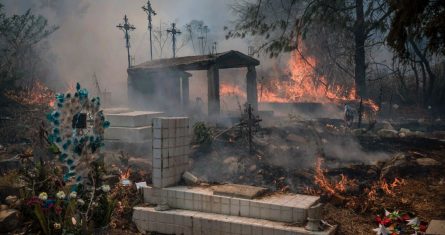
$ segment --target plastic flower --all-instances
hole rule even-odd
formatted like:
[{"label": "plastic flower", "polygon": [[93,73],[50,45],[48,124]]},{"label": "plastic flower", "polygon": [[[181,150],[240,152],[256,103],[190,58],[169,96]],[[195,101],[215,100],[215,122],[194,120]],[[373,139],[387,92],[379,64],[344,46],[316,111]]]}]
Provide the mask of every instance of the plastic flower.
[{"label": "plastic flower", "polygon": [[63,208],[59,206],[55,206],[55,208],[54,209],[56,214],[59,215],[62,213],[63,209]]},{"label": "plastic flower", "polygon": [[57,230],[61,229],[61,224],[59,223],[54,223],[54,229]]},{"label": "plastic flower", "polygon": [[86,202],[82,199],[78,199],[77,202],[80,206],[83,206],[85,203]]},{"label": "plastic flower", "polygon": [[379,227],[375,229],[372,230],[377,233],[375,234],[377,235],[388,235],[390,232],[386,227],[381,224],[379,224]]},{"label": "plastic flower", "polygon": [[56,195],[57,198],[60,199],[64,199],[66,196],[64,192],[63,191],[59,191]]},{"label": "plastic flower", "polygon": [[45,192],[41,192],[39,195],[39,199],[43,201],[46,201],[48,198],[48,194]]},{"label": "plastic flower", "polygon": [[102,185],[101,188],[102,191],[106,193],[110,191],[110,186],[108,185]]},{"label": "plastic flower", "polygon": [[77,192],[76,191],[72,191],[69,195],[70,200],[71,199],[73,199],[77,198]]}]

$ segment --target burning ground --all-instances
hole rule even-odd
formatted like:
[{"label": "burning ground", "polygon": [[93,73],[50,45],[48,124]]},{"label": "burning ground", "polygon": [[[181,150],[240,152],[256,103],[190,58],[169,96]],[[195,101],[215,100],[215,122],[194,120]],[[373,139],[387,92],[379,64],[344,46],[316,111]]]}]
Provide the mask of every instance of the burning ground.
[{"label": "burning ground", "polygon": [[339,234],[371,234],[372,229],[376,227],[375,216],[382,213],[383,209],[410,211],[426,221],[432,219],[445,217],[445,179],[443,174],[445,163],[443,156],[445,149],[438,123],[422,123],[424,128],[437,130],[433,132],[423,132],[409,137],[385,136],[379,130],[390,128],[395,130],[408,126],[419,126],[414,124],[399,124],[379,123],[371,130],[364,133],[345,129],[341,121],[331,120],[305,120],[292,118],[276,118],[273,123],[280,123],[263,128],[255,137],[255,154],[250,154],[245,140],[236,129],[229,130],[217,128],[213,129],[213,136],[217,136],[210,145],[196,146],[192,162],[192,172],[205,181],[220,183],[227,182],[267,187],[275,191],[282,192],[287,191],[306,194],[320,195],[325,204],[325,219],[332,224],[339,224]]}]

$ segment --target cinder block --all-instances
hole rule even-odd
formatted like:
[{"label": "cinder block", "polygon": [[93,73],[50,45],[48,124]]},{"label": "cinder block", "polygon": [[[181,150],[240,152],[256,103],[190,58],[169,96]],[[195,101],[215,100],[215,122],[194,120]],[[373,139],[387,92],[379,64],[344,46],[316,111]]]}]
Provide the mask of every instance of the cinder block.
[{"label": "cinder block", "polygon": [[250,204],[249,213],[249,217],[254,218],[260,218],[260,204],[256,202],[251,201]]},{"label": "cinder block", "polygon": [[160,139],[153,139],[153,149],[161,149],[162,147],[162,140]]},{"label": "cinder block", "polygon": [[221,214],[230,215],[230,204],[226,204],[222,203],[221,206]]},{"label": "cinder block", "polygon": [[252,225],[252,235],[269,235],[267,234],[263,234],[262,227],[261,227],[258,225]]},{"label": "cinder block", "polygon": [[241,234],[241,225],[236,223],[231,223],[231,233],[234,234]]},{"label": "cinder block", "polygon": [[153,178],[152,180],[154,188],[155,187],[161,188],[163,187],[162,184],[162,178]]},{"label": "cinder block", "polygon": [[201,234],[201,218],[195,217],[193,217],[192,219],[193,227],[192,225],[193,229],[193,234]]},{"label": "cinder block", "polygon": [[183,219],[183,226],[190,228],[192,227],[192,217],[190,216],[184,216]]},{"label": "cinder block", "polygon": [[[156,169],[161,169],[162,167],[162,160],[160,159],[153,159],[153,168]],[[160,177],[160,175],[155,176],[153,173],[153,177]]]},{"label": "cinder block", "polygon": [[154,118],[152,121],[153,128],[160,129],[162,128],[162,120],[158,118]]},{"label": "cinder block", "polygon": [[184,227],[183,230],[183,235],[193,235],[192,230],[192,228],[190,227]]},{"label": "cinder block", "polygon": [[262,230],[262,234],[264,234],[273,235],[274,231],[273,227],[263,227]]},{"label": "cinder block", "polygon": [[[184,232],[183,227],[181,226],[174,226],[174,234],[183,234]],[[178,215],[177,217],[179,217]]]},{"label": "cinder block", "polygon": [[202,195],[198,194],[193,194],[193,209],[196,211],[202,211],[203,204]]},{"label": "cinder block", "polygon": [[161,149],[162,153],[162,158],[168,157],[169,153],[169,149],[167,148],[163,148]]},{"label": "cinder block", "polygon": [[185,199],[184,208],[185,209],[189,210],[193,210],[193,200]]},{"label": "cinder block", "polygon": [[240,199],[240,216],[245,217],[249,217],[249,200],[244,200]]},{"label": "cinder block", "polygon": [[183,216],[179,215],[174,215],[173,220],[173,222],[172,223],[178,226],[181,226],[182,228],[183,224]]},{"label": "cinder block", "polygon": [[292,208],[293,218],[293,222],[302,224],[303,223],[306,221],[306,214],[304,210],[302,209],[296,208]]},{"label": "cinder block", "polygon": [[158,129],[154,128],[153,131],[153,139],[162,139],[162,129]]},{"label": "cinder block", "polygon": [[266,219],[270,218],[270,208],[268,204],[264,203],[260,203],[260,218],[262,219]]},{"label": "cinder block", "polygon": [[247,223],[243,224],[241,224],[241,234],[244,235],[251,235],[252,233],[252,225]]},{"label": "cinder block", "polygon": [[292,208],[283,206],[281,206],[280,215],[281,220],[285,222],[289,222],[288,223],[292,222]]},{"label": "cinder block", "polygon": [[231,232],[231,228],[230,224],[231,225],[229,221],[225,220],[227,221],[224,221],[220,224],[222,224],[222,229],[221,231],[225,234],[230,234]]},{"label": "cinder block", "polygon": [[183,197],[187,200],[193,200],[193,193],[191,192],[186,192],[188,191],[184,192],[185,197]]},{"label": "cinder block", "polygon": [[280,221],[280,208],[281,210],[280,206],[276,205],[270,205],[270,210],[269,219],[275,221]]},{"label": "cinder block", "polygon": [[177,192],[176,190],[176,197],[181,199],[185,199],[185,193],[182,191],[178,190]]},{"label": "cinder block", "polygon": [[230,215],[239,216],[240,212],[240,200],[235,198],[231,198],[230,201]]},{"label": "cinder block", "polygon": [[161,159],[162,155],[162,152],[160,148],[155,148],[157,149],[153,149],[153,159]]},{"label": "cinder block", "polygon": [[176,122],[176,118],[172,117],[173,118],[169,118],[168,121],[168,128],[171,129],[175,129],[176,125],[175,126]]},{"label": "cinder block", "polygon": [[221,198],[217,196],[213,196],[215,197],[211,197],[212,201],[211,205],[212,209],[212,211],[210,212],[220,214],[221,212]]}]

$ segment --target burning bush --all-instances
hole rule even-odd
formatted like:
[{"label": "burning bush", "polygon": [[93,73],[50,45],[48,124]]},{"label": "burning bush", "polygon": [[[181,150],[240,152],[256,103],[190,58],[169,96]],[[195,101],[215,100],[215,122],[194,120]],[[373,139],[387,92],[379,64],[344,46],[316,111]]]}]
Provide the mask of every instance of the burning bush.
[{"label": "burning bush", "polygon": [[55,93],[40,81],[34,81],[32,85],[28,87],[17,90],[10,90],[5,92],[5,94],[8,98],[17,102],[18,103],[26,105],[39,105],[44,106],[53,104],[54,95]]}]

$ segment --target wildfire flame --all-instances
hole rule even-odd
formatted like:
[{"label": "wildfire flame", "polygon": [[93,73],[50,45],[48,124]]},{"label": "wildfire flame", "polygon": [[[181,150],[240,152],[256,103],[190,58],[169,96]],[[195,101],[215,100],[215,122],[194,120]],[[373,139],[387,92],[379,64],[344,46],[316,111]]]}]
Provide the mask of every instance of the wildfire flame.
[{"label": "wildfire flame", "polygon": [[49,89],[46,85],[39,81],[35,81],[30,87],[20,91],[8,91],[5,93],[7,97],[19,103],[27,105],[46,105],[50,104],[53,100],[54,96],[54,92]]},{"label": "wildfire flame", "polygon": [[235,96],[245,98],[246,96],[246,95],[245,91],[241,90],[241,88],[237,86],[226,83],[221,83],[220,86],[220,95],[223,96]]},{"label": "wildfire flame", "polygon": [[263,102],[315,102],[324,103],[336,101],[353,100],[356,98],[356,92],[353,87],[349,90],[339,85],[329,85],[325,77],[317,75],[314,68],[317,64],[316,58],[310,56],[303,59],[299,54],[293,53],[288,63],[289,74],[288,79],[274,79],[265,87],[260,87],[260,100]]},{"label": "wildfire flame", "polygon": [[315,171],[315,182],[320,188],[320,189],[328,194],[332,195],[344,192],[346,191],[348,187],[352,187],[357,185],[357,181],[348,179],[345,175],[341,174],[340,177],[341,177],[340,181],[336,182],[332,182],[327,178],[326,174],[326,170],[322,168],[323,160],[323,158],[319,157],[318,157],[316,162]]},{"label": "wildfire flame", "polygon": [[125,180],[129,179],[130,175],[131,171],[130,173],[130,168],[126,168],[128,169],[124,171],[121,171],[120,176],[120,180],[123,181],[121,180]]},{"label": "wildfire flame", "polygon": [[[320,76],[315,70],[317,63],[316,58],[309,56],[304,58],[296,52],[291,55],[287,65],[288,75],[278,78],[278,77],[258,85],[259,102],[287,103],[304,102],[331,103],[343,103],[352,101],[359,102],[354,84],[347,86],[336,84],[330,84],[325,76]],[[241,97],[246,97],[245,92],[237,86],[228,84],[221,84],[220,94],[223,96],[235,95]],[[375,112],[379,110],[378,106],[372,99],[367,99],[363,101],[363,106],[368,107]],[[277,72],[281,74],[284,72]]]}]

